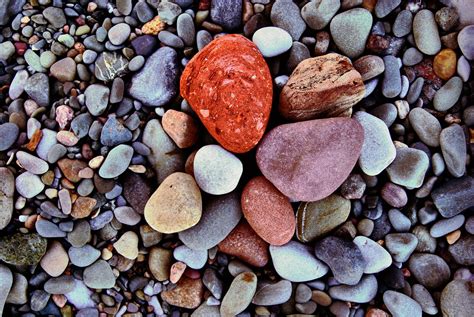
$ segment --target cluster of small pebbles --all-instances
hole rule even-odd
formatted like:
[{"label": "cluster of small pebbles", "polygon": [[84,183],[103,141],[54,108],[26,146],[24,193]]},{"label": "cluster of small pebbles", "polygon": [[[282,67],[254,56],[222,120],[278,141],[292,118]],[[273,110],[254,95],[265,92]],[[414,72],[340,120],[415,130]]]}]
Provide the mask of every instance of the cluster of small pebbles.
[{"label": "cluster of small pebbles", "polygon": [[472,156],[474,145],[474,82],[471,78],[474,56],[474,5],[472,0],[274,0],[1,0],[0,5],[0,316],[126,317],[153,316],[262,316],[419,317],[424,316],[471,317],[474,310],[474,183]]}]

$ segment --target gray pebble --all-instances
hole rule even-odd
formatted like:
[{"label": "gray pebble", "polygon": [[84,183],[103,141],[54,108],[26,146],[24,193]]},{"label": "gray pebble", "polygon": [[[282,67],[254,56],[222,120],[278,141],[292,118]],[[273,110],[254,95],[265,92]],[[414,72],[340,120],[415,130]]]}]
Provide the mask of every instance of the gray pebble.
[{"label": "gray pebble", "polygon": [[418,77],[412,84],[409,89],[407,97],[407,102],[410,104],[414,104],[418,99],[422,91],[424,84],[424,78],[420,77]]},{"label": "gray pebble", "polygon": [[367,275],[362,278],[358,284],[354,285],[342,285],[334,286],[329,288],[329,294],[333,299],[352,302],[357,303],[367,303],[371,301],[375,296],[377,294],[378,286],[376,277],[373,275]]},{"label": "gray pebble", "polygon": [[415,249],[417,245],[418,241],[417,237],[413,234],[409,233],[392,233],[385,236],[386,247],[395,261],[400,262],[406,262]]},{"label": "gray pebble", "polygon": [[413,22],[413,33],[416,45],[419,50],[425,54],[430,55],[435,55],[440,51],[441,47],[441,43],[438,31],[438,27],[435,21],[433,13],[427,9],[423,9],[418,12],[415,16]]},{"label": "gray pebble", "polygon": [[464,223],[465,219],[464,215],[460,214],[451,218],[439,220],[434,224],[433,225],[430,230],[430,233],[432,237],[437,238],[442,237],[460,228],[461,228]]},{"label": "gray pebble", "polygon": [[409,112],[409,119],[410,123],[418,136],[426,145],[430,146],[435,147],[439,146],[439,142],[441,130],[441,125],[439,121],[431,114],[427,111],[422,108],[415,108]]},{"label": "gray pebble", "polygon": [[398,13],[398,14],[394,22],[393,27],[393,32],[395,36],[399,37],[403,37],[407,35],[411,32],[412,28],[412,21],[413,17],[412,13],[408,10],[403,10]]},{"label": "gray pebble", "polygon": [[164,30],[158,34],[158,39],[165,45],[175,48],[182,48],[184,47],[184,43],[182,39],[178,36],[168,31]]},{"label": "gray pebble", "polygon": [[424,253],[416,253],[411,256],[408,265],[410,271],[418,282],[429,289],[435,289],[444,286],[448,282],[450,278],[451,272],[447,263],[439,256],[434,254]]},{"label": "gray pebble", "polygon": [[68,253],[71,263],[76,266],[81,267],[85,267],[89,266],[97,260],[101,256],[101,252],[90,245],[87,244],[81,247],[73,247],[69,248]]},{"label": "gray pebble", "polygon": [[238,0],[212,0],[211,3],[210,16],[212,21],[220,25],[227,30],[233,30],[237,29],[241,25],[243,5],[242,1]]},{"label": "gray pebble", "polygon": [[[290,34],[295,41],[299,40],[306,28],[306,24],[302,17],[301,18],[300,10],[296,4],[291,0],[276,0],[272,7],[270,17],[273,24],[275,26],[285,30]],[[227,2],[222,0],[218,2]],[[240,21],[240,15],[239,18]]]},{"label": "gray pebble", "polygon": [[192,17],[188,14],[187,13],[183,13],[178,17],[177,22],[177,34],[183,41],[186,46],[193,46],[195,37],[195,30],[194,21]]},{"label": "gray pebble", "polygon": [[394,98],[400,94],[402,87],[399,63],[397,58],[393,56],[389,55],[384,57],[385,70],[384,75],[382,86],[382,93],[385,97],[390,98]]},{"label": "gray pebble", "polygon": [[466,163],[467,155],[466,140],[464,132],[462,127],[457,124],[454,124],[442,130],[440,136],[440,144],[444,160],[447,168],[450,173],[455,177],[461,177],[466,171]]},{"label": "gray pebble", "polygon": [[378,18],[382,18],[386,16],[392,12],[395,8],[399,6],[401,2],[401,0],[378,0],[375,6],[375,14]]},{"label": "gray pebble", "polygon": [[141,69],[143,66],[145,62],[145,58],[143,56],[139,55],[132,58],[128,65],[128,69],[133,72],[135,72]]},{"label": "gray pebble", "polygon": [[463,82],[461,78],[457,76],[454,76],[443,85],[436,93],[433,100],[433,105],[436,110],[441,111],[446,111],[455,105],[461,95],[463,84]]},{"label": "gray pebble", "polygon": [[422,317],[422,310],[420,305],[414,300],[408,296],[404,294],[390,290],[387,290],[383,295],[383,301],[386,306],[393,317],[408,317],[406,316],[415,317]]}]

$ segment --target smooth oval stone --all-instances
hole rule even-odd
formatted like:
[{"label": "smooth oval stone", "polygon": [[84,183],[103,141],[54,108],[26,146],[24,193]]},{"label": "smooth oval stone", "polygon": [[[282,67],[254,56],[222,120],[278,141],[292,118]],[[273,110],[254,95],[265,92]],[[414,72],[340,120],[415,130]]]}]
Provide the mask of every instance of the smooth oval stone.
[{"label": "smooth oval stone", "polygon": [[139,240],[138,236],[135,232],[131,231],[126,231],[113,245],[114,249],[121,255],[126,258],[132,260],[136,259],[138,255],[138,246]]},{"label": "smooth oval stone", "polygon": [[202,300],[203,294],[203,284],[200,278],[194,279],[190,278],[186,276],[182,276],[174,288],[161,292],[161,296],[163,300],[169,304],[174,306],[181,307],[189,309],[193,309],[199,306]]},{"label": "smooth oval stone", "polygon": [[448,218],[455,216],[473,205],[474,199],[474,178],[468,176],[457,179],[452,179],[435,188],[431,194],[434,203],[439,212],[443,217]]},{"label": "smooth oval stone", "polygon": [[435,238],[439,238],[448,234],[458,229],[463,225],[465,221],[465,216],[461,214],[447,219],[442,219],[438,221],[434,224],[433,225],[430,230],[430,235]]},{"label": "smooth oval stone", "polygon": [[183,72],[180,82],[180,93],[189,103],[210,134],[227,150],[237,153],[244,153],[255,147],[262,137],[268,122],[272,103],[272,78],[267,65],[255,44],[240,35],[233,34],[220,37],[209,44],[191,59]]},{"label": "smooth oval stone", "polygon": [[408,265],[410,271],[418,281],[422,285],[430,289],[438,288],[445,285],[449,281],[451,273],[450,269],[447,263],[440,257],[434,254],[424,253],[416,253],[411,256]]},{"label": "smooth oval stone", "polygon": [[446,111],[453,107],[459,99],[462,92],[463,82],[461,78],[457,76],[454,76],[448,81],[438,90],[434,96],[433,103],[434,108],[439,111]]},{"label": "smooth oval stone", "polygon": [[470,235],[466,235],[461,237],[455,244],[449,246],[448,250],[451,255],[456,262],[461,265],[471,266],[474,265],[474,254],[472,251],[474,244],[474,237],[471,233]]},{"label": "smooth oval stone", "polygon": [[74,288],[74,278],[68,275],[64,275],[59,277],[49,279],[44,285],[44,290],[50,294],[65,294],[71,292]]},{"label": "smooth oval stone", "polygon": [[364,141],[359,159],[359,165],[364,173],[370,176],[374,176],[379,174],[391,164],[395,158],[396,154],[396,150],[391,138],[388,128],[384,122],[378,118],[366,112],[358,111],[352,117],[360,123],[364,130]]},{"label": "smooth oval stone", "polygon": [[101,166],[99,170],[99,174],[101,178],[109,179],[117,177],[124,173],[127,169],[132,159],[133,153],[134,151],[132,147],[128,145],[120,144],[112,149],[108,154],[104,162]]},{"label": "smooth oval stone", "polygon": [[282,245],[288,242],[292,237],[295,231],[295,218],[293,210],[288,198],[280,192],[266,179],[261,175],[250,180],[243,189],[241,199],[241,203],[243,214],[249,224],[260,237],[271,245]]},{"label": "smooth oval stone", "polygon": [[98,116],[102,114],[108,106],[110,91],[109,87],[99,84],[92,84],[86,88],[84,93],[86,106],[90,113],[94,116]]},{"label": "smooth oval stone", "polygon": [[14,207],[14,203],[15,181],[14,174],[8,168],[4,167],[0,167],[0,230],[4,229],[10,223],[12,216]]},{"label": "smooth oval stone", "polygon": [[252,298],[252,303],[256,305],[265,306],[277,305],[282,304],[288,301],[292,294],[292,283],[286,280],[282,280],[273,284],[267,283],[263,283],[258,285],[257,290],[253,299]]},{"label": "smooth oval stone", "polygon": [[45,173],[48,171],[49,167],[48,163],[41,159],[26,152],[20,151],[16,152],[16,156],[21,165],[21,166],[31,173],[40,175]]},{"label": "smooth oval stone", "polygon": [[354,285],[340,285],[334,286],[329,288],[329,294],[332,298],[337,300],[348,301],[356,303],[368,303],[374,298],[377,293],[378,286],[376,277],[373,275],[367,275],[362,278],[358,284]]},{"label": "smooth oval stone", "polygon": [[410,188],[419,188],[423,183],[424,177],[429,165],[429,159],[426,153],[420,150],[411,148],[400,148],[396,150],[397,156],[391,165],[386,169],[391,181],[396,184]]},{"label": "smooth oval stone", "polygon": [[255,294],[257,287],[257,277],[254,273],[250,272],[244,272],[235,277],[221,303],[220,312],[222,316],[233,316],[237,315],[246,309],[250,304]]},{"label": "smooth oval stone", "polygon": [[382,120],[386,125],[388,127],[390,127],[395,121],[398,115],[396,106],[391,103],[385,103],[372,109],[370,113],[375,116]]},{"label": "smooth oval stone", "polygon": [[310,281],[324,276],[328,271],[328,267],[322,262],[317,259],[313,254],[310,247],[295,241],[291,241],[283,246],[270,246],[270,253],[274,267],[277,273],[283,278],[293,282],[301,282]]},{"label": "smooth oval stone", "polygon": [[392,233],[385,236],[386,247],[392,256],[393,260],[400,262],[406,262],[417,246],[418,242],[417,238],[414,234],[410,233]]},{"label": "smooth oval stone", "polygon": [[457,61],[456,52],[449,48],[448,49],[444,49],[439,52],[435,57],[433,63],[433,70],[437,76],[444,80],[448,80],[455,74],[456,70],[456,65]]},{"label": "smooth oval stone", "polygon": [[309,27],[315,30],[320,30],[324,28],[331,20],[340,8],[340,0],[314,0],[307,3],[301,10],[301,15]]},{"label": "smooth oval stone", "polygon": [[414,300],[408,296],[404,294],[390,290],[387,290],[383,295],[383,301],[387,308],[389,310],[393,317],[404,317],[408,316],[413,317],[422,317],[422,310],[420,305]]},{"label": "smooth oval stone", "polygon": [[321,200],[313,202],[302,202],[298,208],[296,216],[297,220],[297,229],[296,233],[299,240],[303,242],[309,242],[323,236],[346,221],[350,213],[351,207],[350,200],[344,198],[336,194],[333,194]]},{"label": "smooth oval stone", "polygon": [[343,116],[351,107],[362,99],[365,93],[365,88],[360,73],[356,71],[347,57],[334,53],[312,58],[308,58],[299,63],[283,88],[280,95],[279,110],[280,114],[287,119],[293,121],[302,121],[310,119]]},{"label": "smooth oval stone", "polygon": [[287,51],[292,47],[293,41],[291,35],[286,31],[280,28],[276,27],[264,27],[256,31],[252,37],[252,41],[258,48],[263,56],[268,58],[277,56]]},{"label": "smooth oval stone", "polygon": [[341,283],[349,285],[354,285],[358,284],[362,276],[366,266],[365,260],[361,252],[355,243],[337,237],[329,236],[317,242],[315,248],[315,256],[327,264],[331,270],[336,280]]},{"label": "smooth oval stone", "polygon": [[358,158],[362,147],[363,139],[363,129],[357,121],[347,118],[328,118],[281,125],[268,132],[257,149],[257,163],[264,176],[278,189],[293,201],[316,201],[328,196],[336,190],[344,181],[348,177]]},{"label": "smooth oval stone", "polygon": [[16,189],[19,194],[28,199],[34,197],[43,191],[45,186],[41,180],[40,177],[27,171],[18,176],[15,181]]},{"label": "smooth oval stone", "polygon": [[474,310],[474,294],[472,290],[474,286],[474,281],[469,281],[454,279],[444,288],[441,294],[440,303],[441,312],[442,312],[444,316],[470,316]]},{"label": "smooth oval stone", "polygon": [[179,239],[187,246],[192,249],[199,250],[207,250],[212,248],[218,244],[227,237],[230,232],[236,227],[242,217],[242,213],[240,205],[240,199],[236,193],[231,193],[226,195],[211,197],[207,200],[203,208],[202,216],[198,223],[193,227],[179,233]]},{"label": "smooth oval stone", "polygon": [[375,77],[383,73],[385,69],[385,65],[384,64],[383,59],[378,56],[374,55],[368,55],[361,57],[354,62],[354,67],[361,75],[363,81],[366,81]]},{"label": "smooth oval stone", "polygon": [[81,267],[88,267],[97,260],[101,256],[101,252],[90,245],[87,244],[81,247],[73,247],[69,248],[68,253],[71,263],[76,266]]},{"label": "smooth oval stone", "polygon": [[5,304],[10,291],[12,290],[12,288],[14,281],[13,274],[11,270],[6,266],[2,264],[0,264],[0,311],[3,316],[4,306]]},{"label": "smooth oval stone", "polygon": [[350,58],[355,58],[362,54],[365,48],[365,45],[372,25],[373,19],[371,14],[368,10],[361,8],[357,8],[348,10],[338,14],[333,18],[330,24],[330,33],[337,47],[346,55]]},{"label": "smooth oval stone", "polygon": [[420,305],[423,311],[424,312],[430,315],[435,315],[438,313],[438,309],[431,294],[430,293],[425,287],[419,284],[416,284],[412,286],[412,295],[413,299],[417,301]]},{"label": "smooth oval stone", "polygon": [[438,29],[436,22],[434,18],[434,14],[430,10],[424,9],[418,12],[415,16],[413,22],[413,31],[414,39],[418,49],[425,54],[430,55],[435,55],[440,51],[441,47],[441,41],[439,36]]},{"label": "smooth oval stone", "polygon": [[413,47],[409,47],[404,53],[402,61],[405,66],[413,66],[419,63],[423,60],[423,54]]},{"label": "smooth oval stone", "polygon": [[415,108],[410,111],[409,116],[409,120],[411,125],[420,139],[427,145],[430,146],[435,147],[439,146],[439,138],[441,131],[441,125],[439,121],[431,114],[423,108]]},{"label": "smooth oval stone", "polygon": [[119,23],[110,28],[108,32],[108,36],[110,41],[113,45],[120,45],[124,43],[128,38],[129,34],[130,36],[131,29],[129,25],[125,23]]},{"label": "smooth oval stone", "polygon": [[4,151],[10,148],[16,141],[18,137],[20,131],[17,125],[13,123],[7,122],[8,123],[1,124],[0,127],[0,151]]},{"label": "smooth oval stone", "polygon": [[385,66],[385,70],[384,75],[382,86],[382,93],[385,97],[389,98],[393,98],[397,97],[400,93],[402,89],[402,82],[400,72],[400,66],[397,58],[391,55],[388,55],[383,58]]},{"label": "smooth oval stone", "polygon": [[218,145],[211,144],[204,146],[198,150],[194,158],[193,167],[194,178],[201,189],[207,193],[214,195],[220,195],[229,193],[236,188],[243,172],[243,164],[236,156]]},{"label": "smooth oval stone", "polygon": [[364,274],[371,274],[380,272],[389,267],[392,263],[392,259],[390,254],[380,245],[376,242],[369,238],[362,236],[357,236],[353,241],[361,251],[362,255],[366,262],[366,266],[364,270]]},{"label": "smooth oval stone", "polygon": [[467,155],[466,140],[464,132],[462,127],[458,124],[454,124],[442,130],[440,134],[440,144],[444,160],[447,168],[450,173],[455,177],[459,177],[463,176],[466,171],[466,163]]},{"label": "smooth oval stone", "polygon": [[98,260],[93,264],[85,269],[83,273],[83,278],[84,282],[89,288],[98,289],[107,289],[112,288],[115,284],[116,278],[110,266],[106,261],[102,260]]},{"label": "smooth oval stone", "polygon": [[285,30],[291,35],[294,41],[298,41],[305,30],[307,26],[301,16],[300,10],[297,4],[290,0],[276,0],[273,4],[271,8],[270,17],[272,24]]},{"label": "smooth oval stone", "polygon": [[474,35],[474,27],[473,25],[469,25],[465,27],[464,27],[458,34],[457,40],[460,48],[463,54],[467,59],[472,60],[474,59],[474,45],[472,39]]},{"label": "smooth oval stone", "polygon": [[401,4],[401,0],[379,0],[376,2],[375,9],[375,15],[379,18],[383,18],[385,17],[397,7]]},{"label": "smooth oval stone", "polygon": [[398,13],[398,14],[395,20],[392,28],[393,32],[396,37],[403,37],[407,35],[411,32],[412,28],[412,24],[413,16],[410,10],[403,10]]},{"label": "smooth oval stone", "polygon": [[141,219],[141,217],[132,207],[126,206],[122,206],[114,209],[114,215],[115,217],[120,223],[128,225],[133,226],[139,223]]},{"label": "smooth oval stone", "polygon": [[197,224],[201,218],[202,210],[202,202],[200,190],[192,177],[188,174],[178,172],[172,174],[165,179],[149,199],[145,207],[144,214],[146,222],[155,230],[164,233],[171,233],[183,231]]}]

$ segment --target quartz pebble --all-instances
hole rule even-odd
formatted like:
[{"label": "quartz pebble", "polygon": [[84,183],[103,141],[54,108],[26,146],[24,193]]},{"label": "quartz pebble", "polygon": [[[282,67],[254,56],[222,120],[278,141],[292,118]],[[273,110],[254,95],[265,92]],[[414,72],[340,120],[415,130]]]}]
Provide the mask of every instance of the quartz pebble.
[{"label": "quartz pebble", "polygon": [[277,56],[289,50],[293,44],[292,39],[290,34],[283,29],[276,27],[266,27],[258,30],[253,34],[252,40],[258,48],[264,57],[268,58]]}]

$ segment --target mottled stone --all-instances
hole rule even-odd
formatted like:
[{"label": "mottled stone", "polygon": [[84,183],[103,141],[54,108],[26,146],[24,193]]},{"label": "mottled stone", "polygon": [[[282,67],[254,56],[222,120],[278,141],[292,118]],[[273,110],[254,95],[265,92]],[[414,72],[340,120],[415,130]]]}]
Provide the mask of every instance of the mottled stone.
[{"label": "mottled stone", "polygon": [[12,217],[14,205],[14,200],[13,202],[15,187],[15,181],[13,173],[9,169],[5,167],[0,167],[0,230],[4,229],[10,222]]},{"label": "mottled stone", "polygon": [[47,244],[47,239],[40,237],[37,233],[27,234],[16,233],[12,235],[3,237],[0,238],[0,259],[7,263],[15,265],[36,265],[41,259],[46,252]]},{"label": "mottled stone", "polygon": [[105,51],[99,55],[95,62],[95,69],[94,74],[98,79],[106,82],[111,81],[116,77],[120,77],[126,74],[127,72],[129,62],[124,56],[119,53],[115,52],[109,52]]},{"label": "mottled stone", "polygon": [[466,171],[466,163],[467,155],[466,140],[464,132],[462,127],[457,124],[454,124],[442,130],[440,134],[440,144],[444,160],[447,168],[450,173],[455,177],[459,177],[463,176]]},{"label": "mottled stone", "polygon": [[474,282],[464,280],[454,279],[444,288],[441,294],[440,303],[441,312],[443,313],[443,316],[452,317],[470,316],[474,310],[474,294],[473,290],[474,286]]},{"label": "mottled stone", "polygon": [[199,306],[201,302],[204,290],[203,289],[203,285],[201,279],[192,279],[188,277],[183,276],[177,284],[175,288],[165,291],[161,293],[161,298],[168,303],[174,306],[180,307],[188,309],[193,309]]},{"label": "mottled stone", "polygon": [[429,165],[429,159],[425,152],[417,149],[409,148],[401,148],[397,149],[397,155],[394,161],[387,169],[387,171],[391,181],[396,184],[410,188],[419,188],[423,183],[424,177]]},{"label": "mottled stone", "polygon": [[435,289],[444,286],[448,282],[450,278],[451,272],[447,263],[440,257],[434,254],[424,253],[416,253],[411,256],[408,265],[410,271],[418,281],[422,285],[430,289]]}]

